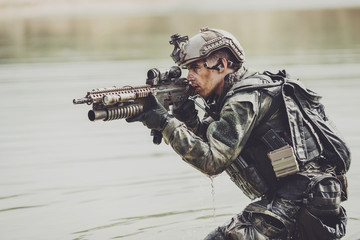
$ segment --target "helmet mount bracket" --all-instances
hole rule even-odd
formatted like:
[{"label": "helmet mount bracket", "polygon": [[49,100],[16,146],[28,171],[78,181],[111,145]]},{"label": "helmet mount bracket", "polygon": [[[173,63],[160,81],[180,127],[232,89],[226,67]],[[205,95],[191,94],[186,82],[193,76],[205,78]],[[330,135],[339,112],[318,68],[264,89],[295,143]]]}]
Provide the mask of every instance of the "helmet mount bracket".
[{"label": "helmet mount bracket", "polygon": [[171,56],[175,63],[179,63],[181,60],[180,53],[183,45],[188,42],[188,36],[182,36],[179,34],[175,34],[171,36],[171,40],[168,42],[172,45],[174,45],[174,48],[171,54]]}]

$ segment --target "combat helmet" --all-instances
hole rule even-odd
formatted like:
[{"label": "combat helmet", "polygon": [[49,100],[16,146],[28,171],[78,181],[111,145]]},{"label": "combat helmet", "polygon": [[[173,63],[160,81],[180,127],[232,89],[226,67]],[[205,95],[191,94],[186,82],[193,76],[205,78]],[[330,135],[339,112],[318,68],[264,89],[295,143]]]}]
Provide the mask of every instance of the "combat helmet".
[{"label": "combat helmet", "polygon": [[176,64],[182,67],[186,67],[190,63],[208,57],[212,53],[223,48],[227,48],[232,52],[239,64],[241,64],[244,62],[245,58],[244,50],[238,41],[233,35],[226,31],[218,29],[213,29],[206,27],[200,29],[200,32],[191,38],[189,40],[187,36],[181,36],[178,34],[172,35],[171,38],[170,44],[173,44],[175,48],[171,55]]}]

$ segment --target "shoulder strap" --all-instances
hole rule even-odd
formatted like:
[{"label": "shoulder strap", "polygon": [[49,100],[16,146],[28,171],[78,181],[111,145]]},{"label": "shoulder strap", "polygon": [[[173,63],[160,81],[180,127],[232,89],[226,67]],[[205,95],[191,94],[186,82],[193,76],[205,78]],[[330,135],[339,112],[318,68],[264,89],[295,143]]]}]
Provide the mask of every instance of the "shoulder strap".
[{"label": "shoulder strap", "polygon": [[243,79],[235,83],[232,87],[227,93],[223,100],[222,104],[224,104],[226,99],[239,92],[244,91],[251,91],[264,89],[268,89],[282,85],[284,83],[284,79],[277,81],[274,82],[269,76],[265,75],[254,75],[249,78]]}]

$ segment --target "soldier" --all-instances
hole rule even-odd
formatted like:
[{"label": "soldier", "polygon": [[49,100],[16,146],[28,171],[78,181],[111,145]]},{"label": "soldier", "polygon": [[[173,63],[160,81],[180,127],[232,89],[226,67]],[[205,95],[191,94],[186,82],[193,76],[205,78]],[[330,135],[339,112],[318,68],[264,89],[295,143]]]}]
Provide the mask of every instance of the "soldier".
[{"label": "soldier", "polygon": [[170,145],[185,161],[207,175],[216,175],[225,171],[244,194],[254,201],[226,224],[217,228],[207,236],[205,240],[242,239],[339,239],[344,236],[347,218],[346,213],[340,202],[347,199],[347,184],[345,175],[350,163],[350,154],[345,144],[327,118],[319,101],[320,96],[304,87],[299,80],[292,80],[284,70],[276,74],[252,72],[244,64],[245,57],[243,48],[233,35],[223,30],[204,28],[190,40],[186,37],[176,42],[172,57],[177,64],[188,69],[187,79],[206,104],[206,115],[200,120],[193,100],[188,100],[170,114],[157,101],[152,95],[153,108],[137,116],[127,119],[128,122],[140,121],[150,129],[161,131],[165,142]]}]

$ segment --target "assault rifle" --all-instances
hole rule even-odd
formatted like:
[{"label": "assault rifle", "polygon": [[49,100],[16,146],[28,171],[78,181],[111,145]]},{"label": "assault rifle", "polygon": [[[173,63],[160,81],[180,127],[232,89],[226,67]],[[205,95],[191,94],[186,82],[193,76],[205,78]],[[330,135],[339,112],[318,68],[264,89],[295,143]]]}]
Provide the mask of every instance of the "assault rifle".
[{"label": "assault rifle", "polygon": [[[100,120],[107,121],[133,117],[145,111],[151,107],[148,98],[151,92],[163,106],[170,112],[170,106],[177,107],[179,106],[191,96],[196,95],[194,90],[186,79],[181,77],[181,69],[177,66],[172,66],[171,68],[163,70],[155,68],[148,70],[147,74],[146,85],[133,87],[129,86],[120,88],[114,87],[109,88],[97,89],[87,92],[85,97],[77,99],[73,99],[73,104],[85,104],[92,105],[92,109],[88,113],[88,117],[90,121],[95,121]],[[159,144],[161,141],[161,133],[152,130],[152,134],[154,137],[154,143]]]}]

